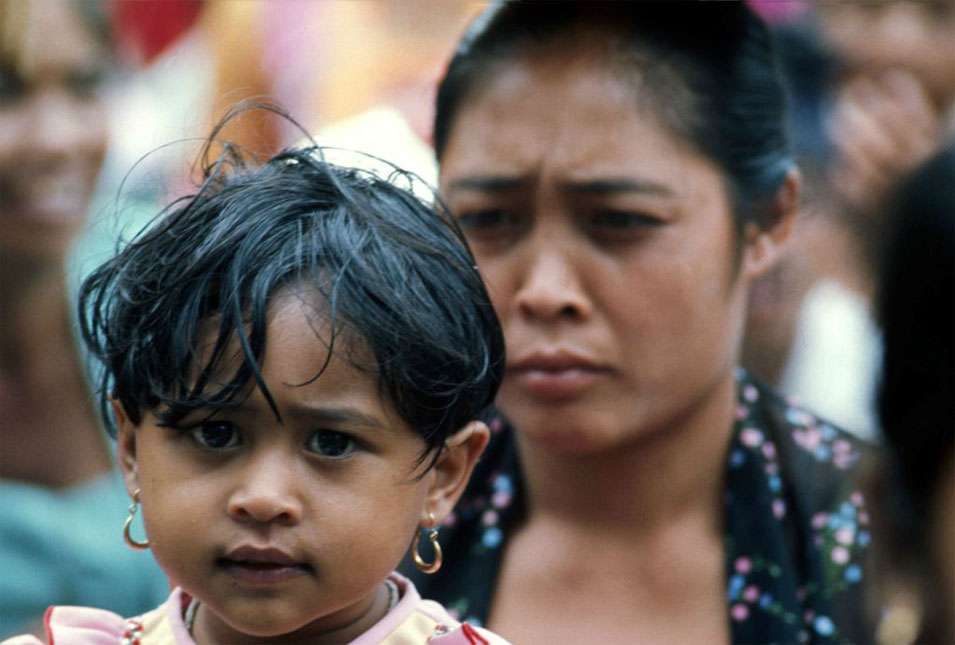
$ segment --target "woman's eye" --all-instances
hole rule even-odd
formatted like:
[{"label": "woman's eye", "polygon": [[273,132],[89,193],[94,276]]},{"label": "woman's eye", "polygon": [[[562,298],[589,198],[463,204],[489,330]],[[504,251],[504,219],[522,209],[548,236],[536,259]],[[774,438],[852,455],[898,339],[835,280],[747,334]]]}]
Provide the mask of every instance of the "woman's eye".
[{"label": "woman's eye", "polygon": [[22,78],[13,71],[5,69],[0,69],[0,105],[5,104],[12,103],[24,96],[26,89],[26,85]]},{"label": "woman's eye", "polygon": [[211,421],[205,422],[191,429],[191,435],[194,441],[204,448],[212,450],[222,450],[232,448],[241,444],[241,438],[235,427],[231,423]]},{"label": "woman's eye", "polygon": [[91,70],[78,71],[70,75],[67,80],[68,87],[74,96],[80,99],[89,99],[98,95],[106,80],[106,74],[104,70],[98,69],[89,69]]},{"label": "woman's eye", "polygon": [[592,219],[592,224],[595,228],[619,230],[629,230],[654,227],[661,224],[661,220],[645,214],[633,212],[610,210],[597,212]]},{"label": "woman's eye", "polygon": [[308,450],[325,457],[336,458],[340,458],[347,457],[356,450],[356,442],[351,436],[339,432],[326,430],[316,432],[309,437],[306,446]]},{"label": "woman's eye", "polygon": [[460,214],[458,219],[460,224],[465,230],[478,231],[482,231],[515,225],[516,219],[511,214],[502,209],[488,209],[466,212]]}]

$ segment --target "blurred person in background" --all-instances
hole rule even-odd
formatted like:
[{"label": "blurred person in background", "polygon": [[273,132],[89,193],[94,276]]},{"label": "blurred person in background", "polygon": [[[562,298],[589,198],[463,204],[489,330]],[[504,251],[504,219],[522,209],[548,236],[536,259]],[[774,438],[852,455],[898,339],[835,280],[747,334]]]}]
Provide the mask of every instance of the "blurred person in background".
[{"label": "blurred person in background", "polygon": [[895,541],[888,544],[884,564],[891,571],[883,591],[886,610],[878,632],[881,643],[955,643],[955,217],[955,141],[951,141],[942,151],[904,180],[886,211],[887,239],[880,274],[877,303],[878,318],[884,333],[884,355],[878,405],[889,457],[880,499],[890,509],[888,531]]},{"label": "blurred person in background", "polygon": [[30,629],[54,596],[58,602],[89,602],[131,613],[153,605],[166,595],[167,585],[149,555],[135,555],[123,545],[122,528],[127,502],[113,468],[110,447],[94,413],[83,362],[77,349],[66,267],[69,248],[84,226],[107,143],[105,86],[115,67],[109,24],[102,4],[92,0],[0,0],[0,255],[0,504],[0,634]]},{"label": "blurred person in background", "polygon": [[925,2],[864,2],[806,4],[788,3],[788,16],[774,3],[753,3],[775,19],[796,116],[790,126],[807,188],[790,247],[775,270],[755,283],[750,297],[743,364],[785,393],[793,395],[825,417],[865,437],[878,434],[880,424],[876,412],[876,388],[882,347],[873,312],[877,252],[884,234],[883,216],[888,186],[930,156],[952,130],[955,100],[955,4],[950,0],[933,0]]}]

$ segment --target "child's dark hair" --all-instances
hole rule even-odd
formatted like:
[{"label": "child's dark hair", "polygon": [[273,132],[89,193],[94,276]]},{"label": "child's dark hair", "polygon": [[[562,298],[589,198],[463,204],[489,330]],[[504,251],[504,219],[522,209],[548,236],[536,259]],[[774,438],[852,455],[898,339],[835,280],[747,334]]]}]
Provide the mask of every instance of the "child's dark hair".
[{"label": "child's dark hair", "polygon": [[[203,183],[196,193],[176,201],[113,258],[98,268],[82,285],[79,304],[82,335],[94,356],[103,364],[101,410],[111,435],[117,430],[109,410],[109,397],[115,398],[133,423],[140,423],[143,411],[152,411],[163,424],[175,424],[194,410],[233,409],[257,386],[278,418],[282,418],[259,372],[266,349],[267,309],[278,290],[303,284],[320,296],[324,306],[318,314],[332,324],[328,352],[378,374],[381,393],[428,444],[421,459],[441,448],[447,436],[482,414],[495,396],[503,374],[504,344],[501,329],[474,261],[456,224],[439,203],[430,207],[396,183],[414,178],[395,168],[390,177],[330,164],[319,147],[285,150],[262,164],[251,163],[227,144],[222,156],[203,170]],[[353,361],[352,341],[361,338],[375,355],[372,366]],[[244,358],[237,367],[230,359],[237,342]],[[326,366],[315,365],[317,378]]]}]

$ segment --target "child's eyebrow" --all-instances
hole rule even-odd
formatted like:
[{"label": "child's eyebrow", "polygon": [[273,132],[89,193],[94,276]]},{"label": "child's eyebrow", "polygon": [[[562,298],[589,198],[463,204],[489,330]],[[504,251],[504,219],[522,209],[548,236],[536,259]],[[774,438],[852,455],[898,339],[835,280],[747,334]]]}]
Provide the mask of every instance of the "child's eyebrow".
[{"label": "child's eyebrow", "polygon": [[382,420],[351,407],[327,407],[319,406],[313,407],[306,404],[297,404],[287,407],[288,411],[292,416],[307,417],[309,421],[334,425],[338,424],[363,426],[372,429],[382,429],[386,427]]}]

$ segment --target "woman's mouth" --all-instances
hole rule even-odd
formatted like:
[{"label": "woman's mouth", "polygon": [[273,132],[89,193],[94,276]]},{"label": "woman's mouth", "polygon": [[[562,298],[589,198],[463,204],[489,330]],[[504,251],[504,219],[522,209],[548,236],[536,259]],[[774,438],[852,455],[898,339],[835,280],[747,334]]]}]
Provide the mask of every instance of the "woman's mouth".
[{"label": "woman's mouth", "polygon": [[508,366],[507,376],[526,392],[532,396],[545,399],[561,399],[572,398],[579,395],[607,376],[610,370],[586,357],[566,352],[555,353],[533,353],[520,358]]}]

